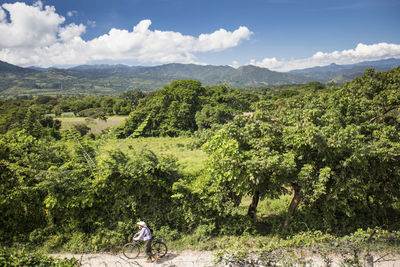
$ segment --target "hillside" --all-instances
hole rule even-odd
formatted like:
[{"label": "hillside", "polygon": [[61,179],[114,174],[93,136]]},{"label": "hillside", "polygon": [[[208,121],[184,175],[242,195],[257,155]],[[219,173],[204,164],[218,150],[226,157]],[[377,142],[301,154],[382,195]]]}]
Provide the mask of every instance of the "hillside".
[{"label": "hillside", "polygon": [[31,73],[35,73],[36,71],[32,69],[19,67],[20,66],[13,65],[6,62],[0,61],[0,74],[8,73],[13,74]]},{"label": "hillside", "polygon": [[366,62],[350,65],[340,65],[332,64],[328,66],[296,70],[284,73],[250,65],[240,67],[236,69],[229,66],[199,65],[191,64],[180,64],[176,63],[154,66],[100,65],[82,65],[67,69],[49,68],[45,69],[36,67],[24,68],[0,61],[0,97],[5,97],[27,95],[62,95],[93,94],[118,94],[135,88],[139,88],[144,91],[150,91],[158,89],[175,80],[186,79],[192,79],[200,81],[204,85],[226,84],[236,87],[260,87],[258,86],[304,83],[311,81],[329,82],[331,81],[340,83],[360,76],[368,68],[374,68],[378,71],[385,71],[400,64],[400,59],[389,59],[380,61]]}]

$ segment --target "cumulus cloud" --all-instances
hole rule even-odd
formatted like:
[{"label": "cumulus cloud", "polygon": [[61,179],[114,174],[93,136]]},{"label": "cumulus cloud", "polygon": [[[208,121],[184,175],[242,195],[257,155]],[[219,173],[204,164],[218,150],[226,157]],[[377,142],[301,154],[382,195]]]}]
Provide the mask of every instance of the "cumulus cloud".
[{"label": "cumulus cloud", "polygon": [[36,2],[33,6],[29,6],[24,3],[18,2],[12,4],[2,4],[2,9],[8,12],[10,17],[10,22],[6,21],[5,16],[0,22],[0,35],[7,38],[0,38],[0,48],[17,49],[21,47],[33,47],[50,45],[57,41],[56,35],[60,26],[65,20],[63,17],[55,13],[55,8],[53,7],[47,6],[43,8],[41,2]]},{"label": "cumulus cloud", "polygon": [[67,27],[60,28],[58,34],[61,40],[62,41],[67,42],[79,36],[83,33],[85,32],[86,28],[85,26],[81,24],[79,26],[73,23],[66,26]]},{"label": "cumulus cloud", "polygon": [[197,51],[217,51],[224,50],[231,47],[236,46],[244,39],[249,40],[251,33],[247,27],[242,26],[233,32],[226,31],[225,29],[221,29],[211,34],[201,34],[198,39],[197,46]]},{"label": "cumulus cloud", "polygon": [[283,71],[290,71],[290,70],[307,68],[317,66],[325,66],[333,63],[345,65],[346,64],[352,64],[364,61],[371,61],[392,58],[400,58],[400,45],[396,44],[383,43],[381,43],[368,45],[359,43],[355,49],[351,49],[326,53],[320,51],[308,58],[289,60],[279,60],[275,58],[265,58],[261,61],[251,60],[249,64],[272,69],[270,70]]},{"label": "cumulus cloud", "polygon": [[[249,39],[252,33],[247,27],[242,26],[232,32],[222,29],[209,34],[201,34],[197,37],[188,35],[184,35],[178,32],[150,30],[151,20],[142,20],[130,30],[112,28],[108,33],[91,40],[83,40],[82,35],[86,30],[86,26],[82,24],[78,25],[72,23],[65,25],[65,17],[58,15],[54,6],[43,6],[42,2],[38,1],[31,6],[24,3],[2,4],[0,10],[0,36],[8,36],[0,39],[0,60],[24,66],[33,65],[47,67],[57,65],[71,65],[88,63],[100,60],[133,60],[142,62],[161,63],[179,62],[184,63],[196,63],[195,53],[217,51],[237,46],[241,41]],[[8,20],[5,12],[9,12],[9,22]],[[91,22],[87,26],[94,26]]]}]

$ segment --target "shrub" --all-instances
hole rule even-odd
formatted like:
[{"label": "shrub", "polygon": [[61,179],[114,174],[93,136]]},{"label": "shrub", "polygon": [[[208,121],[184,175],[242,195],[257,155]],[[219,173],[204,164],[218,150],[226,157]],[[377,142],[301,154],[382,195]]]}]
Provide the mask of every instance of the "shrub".
[{"label": "shrub", "polygon": [[163,226],[158,230],[153,232],[156,237],[162,237],[166,239],[167,240],[172,240],[170,241],[178,240],[181,236],[181,234],[175,229],[170,229],[170,227],[168,226]]},{"label": "shrub", "polygon": [[252,218],[248,217],[250,216],[246,216],[235,214],[237,215],[231,215],[227,216],[223,223],[220,227],[219,230],[219,234],[224,235],[241,235],[245,233],[254,233],[255,229]]},{"label": "shrub", "polygon": [[74,127],[79,133],[82,136],[86,135],[91,129],[91,128],[86,125],[86,124],[80,123],[82,124],[75,124]]},{"label": "shrub", "polygon": [[42,254],[37,252],[28,253],[23,250],[18,250],[1,248],[0,251],[0,266],[41,266],[45,267],[50,266],[66,267],[79,266],[79,262],[76,258],[65,259],[61,259],[48,256]]}]

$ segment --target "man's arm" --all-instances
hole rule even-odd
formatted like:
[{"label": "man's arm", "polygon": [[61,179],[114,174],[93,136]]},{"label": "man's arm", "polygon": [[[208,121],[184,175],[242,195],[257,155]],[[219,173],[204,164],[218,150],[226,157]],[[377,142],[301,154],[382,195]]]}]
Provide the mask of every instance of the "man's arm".
[{"label": "man's arm", "polygon": [[136,241],[140,240],[143,236],[144,232],[144,227],[143,229],[139,231],[139,232],[135,234],[134,239]]}]

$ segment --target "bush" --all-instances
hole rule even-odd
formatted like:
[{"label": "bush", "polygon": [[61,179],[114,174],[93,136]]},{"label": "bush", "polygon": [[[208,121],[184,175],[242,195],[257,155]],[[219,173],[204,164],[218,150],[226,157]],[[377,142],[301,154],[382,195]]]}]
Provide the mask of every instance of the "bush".
[{"label": "bush", "polygon": [[209,240],[216,231],[216,228],[214,223],[206,225],[204,224],[198,226],[193,234],[194,238],[198,240],[198,242]]},{"label": "bush", "polygon": [[162,237],[166,239],[167,240],[172,240],[170,241],[178,240],[181,236],[181,235],[176,229],[172,230],[169,226],[163,226],[158,230],[153,232],[156,237]]},{"label": "bush", "polygon": [[83,136],[87,134],[91,129],[92,128],[88,127],[86,124],[80,123],[82,124],[75,124],[73,127],[78,131],[81,136]]},{"label": "bush", "polygon": [[90,251],[90,247],[88,245],[88,237],[86,234],[77,232],[72,234],[71,235],[71,236],[67,243],[63,246],[63,250],[64,249],[67,251],[74,253],[84,253]]},{"label": "bush", "polygon": [[1,248],[0,251],[0,266],[44,266],[42,267],[52,266],[67,267],[78,266],[80,265],[78,260],[74,258],[68,259],[61,259],[47,256],[37,252],[32,253],[28,253],[23,250],[18,250]]},{"label": "bush", "polygon": [[36,245],[40,245],[43,244],[48,237],[51,231],[51,228],[49,227],[45,228],[38,228],[31,232],[29,236],[29,240],[32,244]]},{"label": "bush", "polygon": [[223,221],[224,223],[220,226],[219,230],[219,234],[222,235],[242,235],[246,233],[250,233],[250,234],[255,232],[255,229],[252,218],[248,217],[250,216],[245,216],[236,214],[235,215],[231,215],[226,217],[227,218]]},{"label": "bush", "polygon": [[97,251],[114,251],[120,249],[121,244],[123,244],[125,240],[124,236],[116,231],[114,231],[106,229],[100,229],[91,237],[90,244],[92,250]]},{"label": "bush", "polygon": [[201,146],[210,140],[212,136],[214,136],[217,131],[223,126],[219,124],[213,124],[210,128],[198,130],[199,131],[194,132],[193,136],[193,140],[188,146],[189,149],[197,149],[201,148]]},{"label": "bush", "polygon": [[43,243],[45,249],[51,251],[60,249],[62,246],[67,240],[68,239],[66,235],[59,233],[54,235],[49,236],[47,240]]}]

